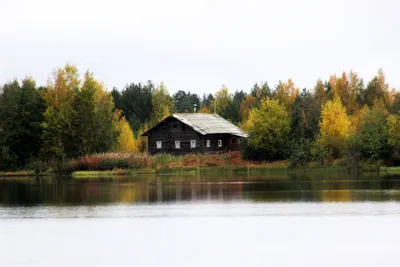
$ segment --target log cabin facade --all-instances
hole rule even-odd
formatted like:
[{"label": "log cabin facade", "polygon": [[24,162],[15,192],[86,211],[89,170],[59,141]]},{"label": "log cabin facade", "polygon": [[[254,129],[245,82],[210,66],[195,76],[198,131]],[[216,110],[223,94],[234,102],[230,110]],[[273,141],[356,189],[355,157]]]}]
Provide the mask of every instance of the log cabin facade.
[{"label": "log cabin facade", "polygon": [[247,134],[239,128],[216,114],[188,113],[173,114],[168,117],[146,132],[142,136],[148,136],[148,150],[149,154],[166,153],[172,154],[205,153],[213,153],[235,151],[241,151],[243,138],[247,138]]}]

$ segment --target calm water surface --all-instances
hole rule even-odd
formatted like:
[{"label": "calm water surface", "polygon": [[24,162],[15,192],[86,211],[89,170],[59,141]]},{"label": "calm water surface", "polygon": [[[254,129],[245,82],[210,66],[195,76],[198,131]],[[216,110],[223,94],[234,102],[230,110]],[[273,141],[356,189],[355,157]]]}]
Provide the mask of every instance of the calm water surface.
[{"label": "calm water surface", "polygon": [[46,178],[39,180],[28,178],[0,179],[0,266],[207,266],[399,266],[397,253],[400,246],[400,177],[368,176],[356,178],[338,174],[309,176],[303,175],[282,175],[251,177],[156,177],[77,180],[61,178]]}]

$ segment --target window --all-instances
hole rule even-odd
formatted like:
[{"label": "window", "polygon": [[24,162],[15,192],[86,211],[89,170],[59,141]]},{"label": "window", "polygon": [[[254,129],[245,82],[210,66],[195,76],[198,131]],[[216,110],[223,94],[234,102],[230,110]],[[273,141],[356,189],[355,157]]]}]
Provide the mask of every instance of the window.
[{"label": "window", "polygon": [[222,140],[218,140],[218,147],[222,147]]},{"label": "window", "polygon": [[210,140],[206,140],[206,147],[210,147]]},{"label": "window", "polygon": [[237,144],[240,144],[241,141],[239,137],[237,140]]},{"label": "window", "polygon": [[190,143],[191,148],[196,148],[196,140],[191,140]]},{"label": "window", "polygon": [[175,122],[173,125],[173,128],[177,128],[177,124]]},{"label": "window", "polygon": [[175,147],[176,149],[180,149],[180,141],[175,141]]},{"label": "window", "polygon": [[162,147],[162,142],[161,141],[157,141],[156,143],[157,149],[161,149]]}]

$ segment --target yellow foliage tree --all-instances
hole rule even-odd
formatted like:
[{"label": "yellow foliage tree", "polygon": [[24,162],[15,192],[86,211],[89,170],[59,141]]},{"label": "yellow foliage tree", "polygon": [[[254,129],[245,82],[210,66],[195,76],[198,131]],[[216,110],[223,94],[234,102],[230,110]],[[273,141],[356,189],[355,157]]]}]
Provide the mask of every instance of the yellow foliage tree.
[{"label": "yellow foliage tree", "polygon": [[210,108],[205,105],[201,106],[201,107],[199,111],[199,113],[211,113],[211,112]]},{"label": "yellow foliage tree", "polygon": [[290,111],[292,105],[295,99],[299,94],[299,90],[291,79],[287,79],[289,80],[286,82],[279,81],[279,82],[274,93],[273,98],[276,99],[285,106],[288,111]]},{"label": "yellow foliage tree", "polygon": [[246,120],[241,122],[239,122],[238,127],[242,129],[243,131],[248,132],[254,125],[253,120],[249,119]]},{"label": "yellow foliage tree", "polygon": [[322,106],[320,126],[320,143],[323,147],[327,149],[331,149],[335,156],[337,156],[343,147],[346,141],[349,136],[350,130],[350,121],[347,115],[346,110],[342,104],[340,98],[336,97],[333,101],[331,100]]},{"label": "yellow foliage tree", "polygon": [[55,108],[59,108],[59,107],[67,102],[67,104],[72,102],[74,98],[75,94],[74,90],[80,87],[81,81],[80,81],[78,69],[74,65],[66,64],[64,68],[57,69],[53,73],[53,79],[48,79],[47,90],[43,91],[42,96],[45,101],[47,105]]},{"label": "yellow foliage tree", "polygon": [[242,123],[243,123],[248,120],[249,114],[251,110],[259,104],[259,100],[255,97],[251,95],[248,95],[245,100],[244,99],[240,105],[240,114]]},{"label": "yellow foliage tree", "polygon": [[136,140],[135,139],[136,151],[141,152],[143,153],[148,151],[148,140],[147,136],[140,136],[149,129],[148,128],[146,122],[140,130],[139,128],[138,135],[138,136]]},{"label": "yellow foliage tree", "polygon": [[329,83],[334,97],[338,97],[341,99],[342,103],[349,113],[349,114],[353,114],[358,110],[357,98],[360,94],[363,88],[363,81],[359,77],[357,73],[351,71],[349,74],[343,72],[341,76],[330,76]]},{"label": "yellow foliage tree", "polygon": [[135,141],[133,132],[130,127],[129,124],[123,116],[117,123],[116,127],[119,133],[117,140],[116,148],[116,152],[138,152],[136,144],[135,146]]}]

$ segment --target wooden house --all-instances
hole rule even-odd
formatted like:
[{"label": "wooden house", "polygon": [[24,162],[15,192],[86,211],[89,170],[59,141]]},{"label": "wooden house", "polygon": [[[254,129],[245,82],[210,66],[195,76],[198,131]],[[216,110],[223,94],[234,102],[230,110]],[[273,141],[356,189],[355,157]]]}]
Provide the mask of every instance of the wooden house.
[{"label": "wooden house", "polygon": [[141,135],[148,137],[148,150],[150,154],[163,153],[177,154],[198,153],[211,153],[235,151],[240,151],[243,139],[249,136],[245,132],[230,122],[215,114],[193,113],[180,113],[171,115]]}]

